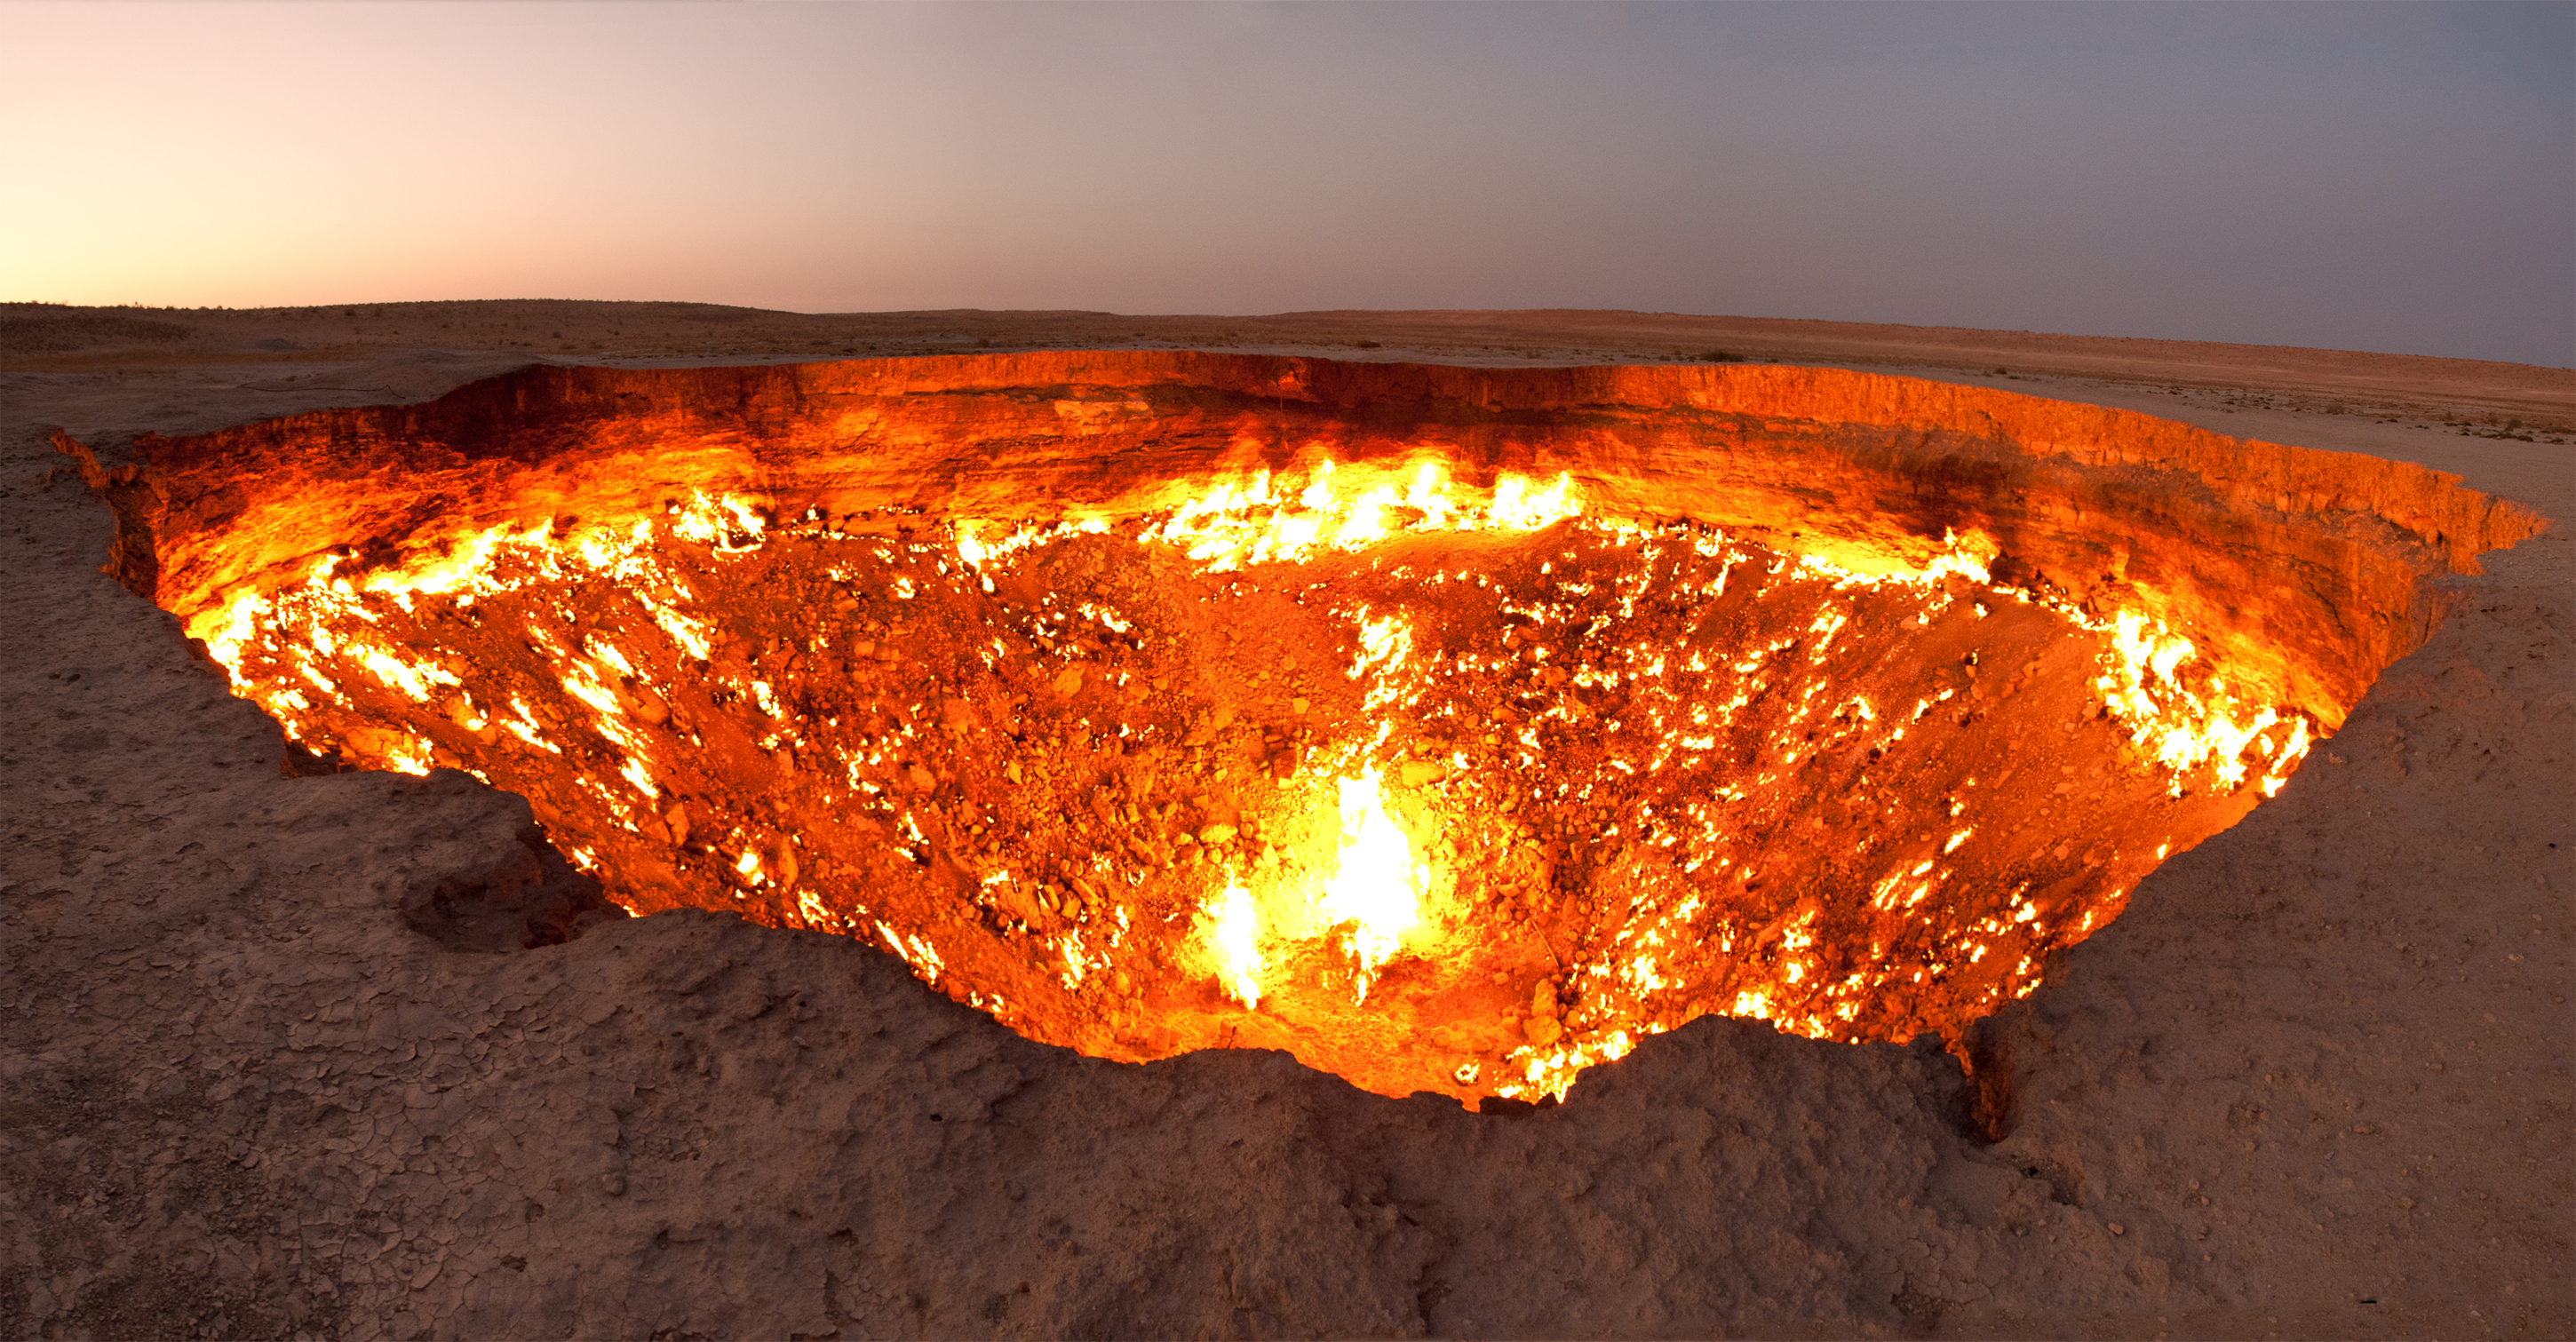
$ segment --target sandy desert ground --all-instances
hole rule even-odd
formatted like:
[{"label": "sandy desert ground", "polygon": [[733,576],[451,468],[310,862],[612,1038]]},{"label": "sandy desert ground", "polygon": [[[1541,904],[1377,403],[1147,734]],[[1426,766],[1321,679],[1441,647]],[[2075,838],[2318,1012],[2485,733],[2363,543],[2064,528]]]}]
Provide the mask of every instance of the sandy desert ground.
[{"label": "sandy desert ground", "polygon": [[567,944],[501,956],[452,953],[405,928],[394,908],[424,886],[541,880],[522,803],[453,775],[282,777],[280,732],[189,651],[172,621],[100,574],[110,517],[46,440],[53,425],[111,453],[135,432],[192,432],[308,408],[422,399],[529,360],[710,363],[1064,346],[1173,345],[1425,362],[1570,363],[1735,357],[1903,373],[2146,411],[2240,436],[2422,462],[2562,521],[2576,516],[2576,373],[2523,366],[2334,352],[1617,313],[1325,313],[1266,318],[1137,318],[1091,313],[780,314],[687,305],[525,302],[246,312],[0,307],[5,547],[0,942],[0,1335],[37,1337],[1090,1335],[2560,1337],[2576,1333],[2569,1255],[2571,851],[2576,841],[2576,551],[2563,524],[2442,584],[2450,614],[2270,803],[2154,873],[2120,921],[2051,963],[2046,986],[1999,1017],[2022,1108],[2000,1143],[1961,1136],[1959,1068],[1938,1049],[1835,1046],[1706,1018],[1587,1076],[1564,1106],[1512,1119],[1369,1095],[1270,1052],[1209,1052],[1140,1068],[1034,1045],[927,990],[892,958],[848,941],[687,912],[612,923]]}]

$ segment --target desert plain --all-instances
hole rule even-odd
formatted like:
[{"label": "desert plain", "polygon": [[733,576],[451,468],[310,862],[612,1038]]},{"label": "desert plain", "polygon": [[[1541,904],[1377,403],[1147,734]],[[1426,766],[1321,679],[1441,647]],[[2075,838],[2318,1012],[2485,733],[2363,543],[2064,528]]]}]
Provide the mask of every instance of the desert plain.
[{"label": "desert plain", "polygon": [[[1334,313],[1188,318],[1082,313],[789,314],[693,305],[521,301],[247,311],[0,307],[6,722],[0,928],[0,1333],[34,1337],[1691,1336],[2560,1337],[2576,1329],[2567,1253],[2571,1121],[2568,1070],[2576,602],[2576,372],[2351,352],[1628,313]],[[2000,1141],[1962,1124],[1965,1078],[1939,1047],[1830,1044],[1706,1017],[1584,1076],[1561,1107],[1507,1117],[1367,1093],[1273,1051],[1214,1050],[1133,1066],[1035,1044],[922,986],[899,960],[851,940],[687,911],[605,923],[566,943],[497,955],[446,950],[396,913],[420,888],[539,880],[525,802],[453,773],[287,775],[280,731],[187,646],[174,621],[104,575],[112,518],[51,440],[58,428],[113,462],[137,433],[187,434],[315,408],[421,401],[532,361],[648,367],[1044,350],[1176,348],[1350,360],[1519,366],[1736,361],[1849,368],[2146,412],[2240,438],[2418,462],[2552,520],[2541,533],[2426,584],[2439,618],[2270,802],[2148,876],[2119,920],[2050,960],[2042,987],[1993,1019],[2015,1103]]]}]

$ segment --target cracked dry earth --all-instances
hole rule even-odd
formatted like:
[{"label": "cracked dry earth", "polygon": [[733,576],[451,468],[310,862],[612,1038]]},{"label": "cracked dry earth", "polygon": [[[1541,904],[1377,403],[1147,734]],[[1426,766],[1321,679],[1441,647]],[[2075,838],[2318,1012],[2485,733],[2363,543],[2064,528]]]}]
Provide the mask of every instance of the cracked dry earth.
[{"label": "cracked dry earth", "polygon": [[[581,896],[514,799],[457,774],[280,776],[281,734],[182,643],[174,623],[97,572],[111,524],[37,426],[110,445],[134,431],[186,432],[317,405],[428,397],[491,365],[391,357],[333,382],[251,385],[241,369],[6,375],[0,772],[0,1335],[38,1337],[1669,1335],[1926,1336],[2567,1336],[2576,1326],[2568,1282],[2571,764],[2571,549],[2563,528],[2488,558],[2426,645],[2392,667],[2275,802],[2152,874],[2118,923],[2054,959],[2045,985],[1984,1033],[2013,1090],[2011,1131],[1995,1144],[1965,1137],[1960,1069],[1936,1047],[1830,1045],[1705,1018],[1586,1075],[1564,1106],[1514,1118],[1370,1095],[1275,1053],[1219,1050],[1139,1067],[1032,1044],[920,985],[898,961],[854,942],[689,911],[600,923],[568,943],[508,954],[449,951],[403,914],[477,888],[506,908],[558,909]],[[2565,460],[2454,450],[2469,484],[2570,516]]]}]

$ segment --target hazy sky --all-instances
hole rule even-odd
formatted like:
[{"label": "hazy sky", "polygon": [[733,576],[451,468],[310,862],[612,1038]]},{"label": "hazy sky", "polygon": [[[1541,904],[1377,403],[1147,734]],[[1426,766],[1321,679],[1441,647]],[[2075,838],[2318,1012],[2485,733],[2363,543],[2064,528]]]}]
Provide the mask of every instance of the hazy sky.
[{"label": "hazy sky", "polygon": [[1755,5],[0,4],[0,299],[239,306],[476,297],[673,298],[817,311],[960,307],[1247,313],[1335,307],[1607,307],[2279,343],[2576,364],[2576,5],[1946,4]]}]

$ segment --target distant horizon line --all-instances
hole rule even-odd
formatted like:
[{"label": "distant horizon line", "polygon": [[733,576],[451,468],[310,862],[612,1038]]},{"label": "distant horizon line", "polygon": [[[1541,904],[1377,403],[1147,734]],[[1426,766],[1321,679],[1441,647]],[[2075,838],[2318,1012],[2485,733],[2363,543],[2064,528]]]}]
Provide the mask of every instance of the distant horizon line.
[{"label": "distant horizon line", "polygon": [[880,317],[956,315],[1007,316],[1070,316],[1120,319],[1269,321],[1295,318],[1512,315],[1597,315],[1907,331],[1972,333],[2000,336],[2356,355],[2570,371],[2571,366],[2333,346],[2312,346],[2155,336],[2113,335],[2012,328],[1619,308],[1551,307],[1441,308],[1313,308],[1261,313],[1181,312],[1126,312],[1108,309],[943,307],[809,310],[683,299],[608,299],[512,297],[500,298],[357,300],[302,304],[178,306],[133,302],[106,304],[37,299],[0,300],[0,310],[38,308],[68,310],[240,314],[322,312],[338,309],[534,304],[718,309],[796,317]]}]

